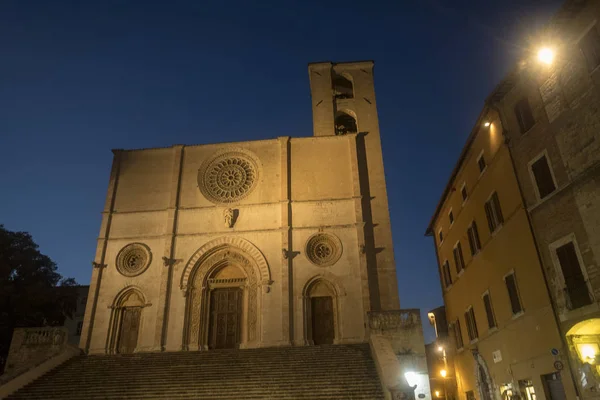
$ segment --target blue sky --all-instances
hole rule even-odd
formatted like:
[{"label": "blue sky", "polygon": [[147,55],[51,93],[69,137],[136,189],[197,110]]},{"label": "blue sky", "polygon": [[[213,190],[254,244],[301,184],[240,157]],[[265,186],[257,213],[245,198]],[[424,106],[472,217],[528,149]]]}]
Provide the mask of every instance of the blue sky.
[{"label": "blue sky", "polygon": [[[432,309],[442,304],[442,300],[432,239],[422,236],[458,154],[488,94],[532,40],[536,32],[561,3],[556,0],[486,0],[478,2],[458,0],[347,1],[343,3],[316,1],[65,1],[3,0],[0,4],[0,223],[9,229],[29,231],[44,252],[56,261],[62,274],[88,284],[112,158],[111,148],[139,148],[312,135],[312,126],[307,66],[308,62],[375,59],[375,81],[402,308]],[[432,330],[426,327],[426,340],[432,340]]]}]

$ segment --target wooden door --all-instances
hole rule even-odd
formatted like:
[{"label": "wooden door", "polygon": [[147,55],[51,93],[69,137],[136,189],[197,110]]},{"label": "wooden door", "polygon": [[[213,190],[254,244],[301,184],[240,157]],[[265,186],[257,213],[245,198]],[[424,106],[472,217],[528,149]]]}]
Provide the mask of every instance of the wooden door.
[{"label": "wooden door", "polygon": [[546,398],[550,400],[566,400],[567,398],[562,382],[560,372],[550,374],[542,375],[542,379],[546,393]]},{"label": "wooden door", "polygon": [[226,288],[222,289],[216,289],[211,292],[210,313],[209,342],[209,348],[213,349],[232,348],[237,348],[240,342],[241,330],[242,296],[242,290],[238,288]]},{"label": "wooden door", "polygon": [[312,297],[311,300],[312,324],[312,338],[315,345],[328,344],[333,344],[335,335],[334,330],[334,322],[333,299],[329,296],[324,296],[322,297]]},{"label": "wooden door", "polygon": [[139,334],[140,321],[141,311],[141,307],[128,307],[123,309],[122,314],[121,329],[120,329],[118,345],[118,352],[122,354],[133,353],[136,348]]}]

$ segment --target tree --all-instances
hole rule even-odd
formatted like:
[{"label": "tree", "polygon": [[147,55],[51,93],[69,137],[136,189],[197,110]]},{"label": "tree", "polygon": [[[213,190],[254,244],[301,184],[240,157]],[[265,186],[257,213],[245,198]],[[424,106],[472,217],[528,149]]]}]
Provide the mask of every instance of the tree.
[{"label": "tree", "polygon": [[39,251],[38,246],[33,240],[30,234],[23,232],[12,232],[0,225],[0,372],[3,366],[1,360],[5,360],[8,353],[13,330],[17,327],[57,326],[63,324],[66,317],[71,317],[77,305],[77,299],[76,282],[71,278],[65,279],[57,271],[57,266],[50,258]]}]

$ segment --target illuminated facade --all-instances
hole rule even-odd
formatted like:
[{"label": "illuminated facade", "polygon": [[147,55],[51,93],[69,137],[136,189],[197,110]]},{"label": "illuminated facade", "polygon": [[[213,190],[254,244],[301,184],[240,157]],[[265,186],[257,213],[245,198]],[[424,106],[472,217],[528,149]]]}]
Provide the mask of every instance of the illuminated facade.
[{"label": "illuminated facade", "polygon": [[600,152],[600,25],[596,22],[600,17],[600,1],[567,1],[549,25],[546,41],[557,53],[552,62],[538,62],[534,59],[526,60],[521,68],[508,76],[492,93],[487,102],[502,112],[505,124],[505,134],[509,142],[526,208],[529,213],[548,285],[563,337],[569,347],[572,367],[581,399],[598,398],[600,391],[600,350]]},{"label": "illuminated facade", "polygon": [[[528,400],[554,398],[547,395],[549,385],[554,385],[572,399],[575,393],[568,369],[557,375],[554,363],[559,360],[567,367],[564,357],[566,350],[563,346],[537,253],[526,210],[523,204],[499,116],[494,110],[486,107],[482,112],[463,150],[427,230],[428,234],[434,236],[448,324],[452,343],[448,350],[453,359],[458,399],[505,399],[517,393],[530,393]],[[558,349],[558,355],[554,356],[550,349]]]}]

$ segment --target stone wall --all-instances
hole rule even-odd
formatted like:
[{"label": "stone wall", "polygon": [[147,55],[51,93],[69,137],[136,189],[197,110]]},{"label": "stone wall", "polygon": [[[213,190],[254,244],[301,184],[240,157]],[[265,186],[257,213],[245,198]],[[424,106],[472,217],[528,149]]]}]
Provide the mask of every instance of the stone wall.
[{"label": "stone wall", "polygon": [[68,336],[68,330],[64,327],[50,327],[46,328],[16,328],[13,333],[4,373],[7,376],[13,377],[25,371],[42,363],[52,357],[59,354],[67,344]]}]

